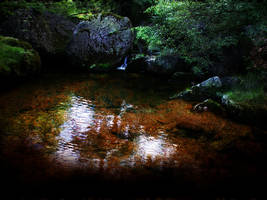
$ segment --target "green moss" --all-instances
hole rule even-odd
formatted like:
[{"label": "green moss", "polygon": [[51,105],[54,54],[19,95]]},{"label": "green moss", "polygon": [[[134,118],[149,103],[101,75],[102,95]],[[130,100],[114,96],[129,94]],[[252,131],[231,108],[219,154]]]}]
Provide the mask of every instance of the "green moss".
[{"label": "green moss", "polygon": [[72,15],[72,17],[73,17],[83,20],[90,20],[94,18],[96,16],[94,14],[90,12],[85,12],[87,13],[77,13]]},{"label": "green moss", "polygon": [[18,62],[21,62],[23,59],[25,53],[26,53],[24,49],[20,47],[13,47],[6,44],[0,42],[0,73],[9,74],[12,72],[11,66],[13,66],[15,71],[15,73],[19,73],[17,69],[18,65]]},{"label": "green moss", "polygon": [[90,69],[99,68],[110,68],[108,67],[113,66],[109,63],[97,63],[99,64],[94,64],[89,67]]},{"label": "green moss", "polygon": [[141,53],[140,54],[136,54],[132,59],[134,61],[135,60],[144,59],[145,58],[145,54]]},{"label": "green moss", "polygon": [[21,48],[29,50],[32,49],[32,46],[28,43],[24,41],[19,40],[12,37],[8,37],[0,36],[0,42],[10,46],[17,47],[21,47]]},{"label": "green moss", "polygon": [[21,1],[5,1],[0,3],[0,15],[1,17],[5,17],[11,15],[13,15],[15,10],[20,9],[30,9],[32,8],[36,10],[37,11],[42,12],[46,10],[46,7],[44,3],[36,1],[32,2],[28,2],[23,0]]},{"label": "green moss", "polygon": [[262,103],[267,100],[267,98],[265,96],[264,92],[262,88],[258,88],[260,89],[251,90],[247,91],[235,89],[235,90],[227,92],[228,97],[234,101],[240,103],[251,103],[255,104],[258,103]]},{"label": "green moss", "polygon": [[120,20],[124,18],[124,17],[111,12],[102,12],[101,15],[102,17],[111,16],[112,16]]},{"label": "green moss", "polygon": [[26,42],[13,38],[0,36],[0,75],[5,76],[15,75],[16,76],[23,76],[27,74],[27,73],[31,73],[39,70],[40,66],[40,58],[37,52],[33,50],[30,44]]},{"label": "green moss", "polygon": [[107,68],[111,66],[109,63],[101,63],[97,65],[102,68]]},{"label": "green moss", "polygon": [[241,81],[241,83],[237,85],[230,90],[225,93],[227,94],[229,98],[235,102],[242,104],[247,104],[251,105],[264,104],[267,100],[267,96],[264,91],[264,86],[263,79],[262,81],[259,74],[251,73],[247,73],[249,74],[240,77]]}]

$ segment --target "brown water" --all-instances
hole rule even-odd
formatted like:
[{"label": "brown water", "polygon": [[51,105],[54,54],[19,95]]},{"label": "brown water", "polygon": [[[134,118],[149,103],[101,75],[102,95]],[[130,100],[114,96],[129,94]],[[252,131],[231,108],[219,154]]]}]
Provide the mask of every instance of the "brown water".
[{"label": "brown water", "polygon": [[6,163],[7,168],[13,169],[17,180],[24,182],[33,182],[46,180],[50,178],[73,177],[78,170],[80,176],[99,174],[112,180],[148,177],[169,177],[179,183],[178,179],[210,186],[234,175],[241,176],[257,177],[263,174],[264,165],[258,160],[251,161],[251,159],[266,154],[264,142],[255,137],[255,130],[251,127],[235,123],[209,112],[199,113],[191,112],[192,104],[179,100],[170,101],[168,97],[190,85],[184,81],[180,83],[172,84],[157,77],[149,77],[135,74],[115,73],[116,74],[68,75],[47,75],[37,81],[29,82],[1,95],[0,100],[0,130],[2,137],[2,158]]}]

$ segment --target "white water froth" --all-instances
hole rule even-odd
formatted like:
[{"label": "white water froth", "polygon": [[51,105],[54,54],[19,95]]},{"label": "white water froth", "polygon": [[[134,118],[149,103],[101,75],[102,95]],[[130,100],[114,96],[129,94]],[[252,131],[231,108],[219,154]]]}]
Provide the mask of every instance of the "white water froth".
[{"label": "white water froth", "polygon": [[127,66],[127,62],[128,58],[126,57],[125,56],[124,62],[121,66],[116,69],[119,70],[125,71]]}]

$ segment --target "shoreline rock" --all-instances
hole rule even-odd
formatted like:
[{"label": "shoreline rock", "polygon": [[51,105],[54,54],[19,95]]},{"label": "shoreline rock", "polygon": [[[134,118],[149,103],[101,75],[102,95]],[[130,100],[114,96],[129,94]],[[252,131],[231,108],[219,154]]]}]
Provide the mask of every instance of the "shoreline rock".
[{"label": "shoreline rock", "polygon": [[267,119],[267,110],[264,105],[258,104],[237,102],[232,99],[227,95],[227,91],[231,90],[231,88],[239,84],[241,80],[236,77],[229,77],[220,79],[219,77],[215,76],[204,81],[172,96],[170,99],[174,99],[179,98],[188,101],[197,102],[191,111],[195,112],[199,112],[210,111],[224,116],[224,112],[230,117],[238,121],[248,123],[252,125],[259,126],[265,129],[267,128],[267,126],[264,120]]}]

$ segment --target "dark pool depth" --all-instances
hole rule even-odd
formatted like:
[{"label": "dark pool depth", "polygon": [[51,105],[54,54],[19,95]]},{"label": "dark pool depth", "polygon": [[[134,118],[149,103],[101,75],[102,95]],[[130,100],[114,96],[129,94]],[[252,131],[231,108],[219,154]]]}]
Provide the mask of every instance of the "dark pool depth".
[{"label": "dark pool depth", "polygon": [[[24,186],[31,187],[40,186],[37,191],[44,187],[51,186],[53,191],[68,192],[83,188],[83,192],[93,192],[104,190],[115,193],[117,187],[135,193],[148,191],[152,194],[168,194],[173,195],[179,192],[192,191],[212,192],[231,192],[246,188],[250,188],[254,192],[261,187],[252,187],[251,182],[266,177],[265,164],[261,158],[266,155],[265,140],[260,140],[256,135],[267,135],[264,131],[243,124],[238,124],[209,112],[199,113],[190,112],[193,104],[179,100],[169,100],[169,96],[180,90],[184,89],[190,85],[189,81],[183,81],[173,84],[162,78],[121,72],[109,74],[46,75],[39,79],[24,84],[0,95],[0,120],[2,175],[7,179],[7,186],[11,187],[15,185],[25,190]],[[240,184],[235,190],[231,187],[236,184]],[[145,187],[151,185],[155,188],[151,190]],[[49,192],[41,189],[42,194]],[[223,191],[219,187],[224,187]]]}]

